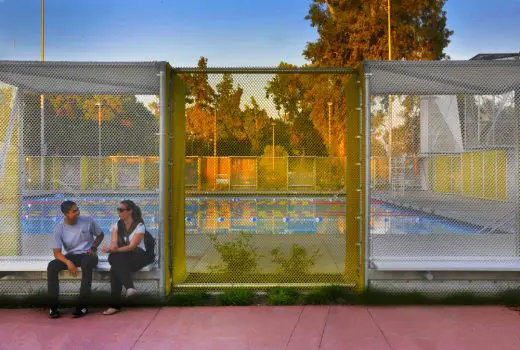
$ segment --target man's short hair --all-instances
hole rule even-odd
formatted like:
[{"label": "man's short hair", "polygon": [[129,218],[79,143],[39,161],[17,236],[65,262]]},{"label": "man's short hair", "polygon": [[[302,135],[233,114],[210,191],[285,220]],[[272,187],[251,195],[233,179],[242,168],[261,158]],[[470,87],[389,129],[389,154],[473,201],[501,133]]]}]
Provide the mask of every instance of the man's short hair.
[{"label": "man's short hair", "polygon": [[68,200],[63,202],[62,202],[61,206],[61,210],[63,214],[67,214],[72,208],[74,206],[76,206],[76,203],[72,201]]}]

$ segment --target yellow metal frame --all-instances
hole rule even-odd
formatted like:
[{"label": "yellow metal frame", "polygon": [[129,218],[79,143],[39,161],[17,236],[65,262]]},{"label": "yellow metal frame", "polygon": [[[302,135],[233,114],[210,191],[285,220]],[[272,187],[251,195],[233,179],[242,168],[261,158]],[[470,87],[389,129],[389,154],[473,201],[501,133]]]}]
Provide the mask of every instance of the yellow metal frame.
[{"label": "yellow metal frame", "polygon": [[[22,212],[21,195],[19,191],[22,179],[21,180],[19,150],[16,144],[9,144],[4,165],[4,173],[0,180],[0,184],[3,188],[0,198],[3,203],[0,214],[3,218],[0,230],[0,238],[3,242],[0,246],[0,255],[7,256],[15,256],[19,254],[19,247],[20,235],[22,230],[21,223]],[[1,113],[0,120],[4,125],[8,125],[9,121],[10,113]],[[11,143],[12,141],[7,139],[7,130],[5,135],[0,135],[3,139],[3,142]],[[18,126],[13,133],[13,139],[15,139],[18,132]],[[0,94],[4,92],[0,91]]]},{"label": "yellow metal frame", "polygon": [[357,74],[353,75],[345,87],[345,93],[347,109],[346,144],[347,165],[346,170],[346,218],[347,224],[345,266],[345,279],[355,284],[357,290],[362,291],[365,287],[365,222],[366,214],[364,210],[367,196],[365,180],[366,167],[365,146],[365,140],[364,136],[366,128],[364,105],[364,74],[361,67]]},{"label": "yellow metal frame", "polygon": [[185,249],[185,186],[184,171],[185,165],[184,161],[185,155],[185,101],[186,85],[168,64],[166,66],[165,73],[165,83],[162,103],[166,103],[164,123],[161,133],[165,133],[165,138],[163,154],[166,158],[166,165],[163,169],[164,189],[166,198],[163,209],[163,261],[165,265],[163,269],[164,273],[164,295],[169,295],[174,284],[182,282],[186,276]]},{"label": "yellow metal frame", "polygon": [[172,135],[173,139],[172,152],[172,170],[170,200],[171,204],[171,222],[172,241],[173,267],[172,272],[174,284],[182,282],[186,276],[185,235],[185,121],[185,101],[186,85],[177,74],[173,73],[169,77],[171,80],[171,95]]}]

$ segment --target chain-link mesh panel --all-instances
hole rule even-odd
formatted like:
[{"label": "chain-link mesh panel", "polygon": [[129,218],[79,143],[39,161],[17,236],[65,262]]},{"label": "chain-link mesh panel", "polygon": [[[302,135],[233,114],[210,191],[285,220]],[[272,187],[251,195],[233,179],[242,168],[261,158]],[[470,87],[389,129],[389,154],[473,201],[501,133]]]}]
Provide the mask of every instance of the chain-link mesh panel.
[{"label": "chain-link mesh panel", "polygon": [[[60,208],[61,201],[69,199],[77,203],[82,215],[93,217],[105,233],[105,243],[111,239],[111,226],[119,220],[116,208],[120,200],[132,199],[141,207],[147,229],[158,238],[157,247],[158,261],[162,234],[159,230],[159,151],[159,116],[158,109],[160,63],[64,63],[1,62],[0,67],[0,149],[0,227],[0,256],[18,265],[31,260],[47,260],[52,255],[51,234],[54,228],[63,218]],[[106,260],[106,255],[100,253],[100,260]]]},{"label": "chain-link mesh panel", "polygon": [[490,62],[370,62],[365,64],[369,85],[371,141],[371,200],[369,243],[369,258],[372,268],[384,270],[413,270],[420,271],[439,270],[484,271],[520,269],[518,218],[518,137],[520,82],[520,61]]},{"label": "chain-link mesh panel", "polygon": [[274,284],[287,283],[349,283],[356,278],[346,275],[346,237],[345,172],[346,162],[345,145],[346,125],[345,100],[341,89],[350,76],[344,72],[322,74],[276,71],[251,73],[246,70],[216,70],[179,70],[190,91],[186,104],[186,152],[189,156],[186,180],[188,195],[186,199],[186,256],[187,276],[183,283],[202,285],[236,283]]}]

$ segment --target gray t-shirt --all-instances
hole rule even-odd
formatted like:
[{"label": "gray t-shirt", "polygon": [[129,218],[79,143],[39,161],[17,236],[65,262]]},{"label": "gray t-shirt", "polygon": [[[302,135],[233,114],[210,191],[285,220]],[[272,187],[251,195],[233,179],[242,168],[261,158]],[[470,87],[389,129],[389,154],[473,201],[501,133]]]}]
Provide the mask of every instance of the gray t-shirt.
[{"label": "gray t-shirt", "polygon": [[55,226],[53,234],[53,241],[52,248],[60,249],[64,249],[67,254],[84,254],[91,248],[94,241],[94,236],[98,236],[102,234],[102,230],[94,220],[93,218],[80,216],[76,224],[74,225],[70,225],[63,222]]}]

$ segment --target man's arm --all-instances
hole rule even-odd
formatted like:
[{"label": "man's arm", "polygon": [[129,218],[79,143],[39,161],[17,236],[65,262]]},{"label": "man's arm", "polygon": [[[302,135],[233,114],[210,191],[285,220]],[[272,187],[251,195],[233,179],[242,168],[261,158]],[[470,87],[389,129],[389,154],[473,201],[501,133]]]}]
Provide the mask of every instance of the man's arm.
[{"label": "man's arm", "polygon": [[88,253],[91,255],[95,253],[104,238],[104,234],[99,226],[96,222],[95,220],[91,219],[92,220],[91,225],[91,234],[95,236],[96,237]]},{"label": "man's arm", "polygon": [[78,272],[76,267],[72,261],[68,260],[65,255],[61,252],[61,248],[53,248],[53,251],[55,259],[60,261],[64,263],[67,267],[68,271],[72,274],[71,275],[75,276],[79,273]]},{"label": "man's arm", "polygon": [[90,250],[91,251],[90,254],[91,254],[94,252],[96,252],[99,246],[103,240],[104,238],[104,233],[102,232],[98,235],[97,235],[94,241]]}]

